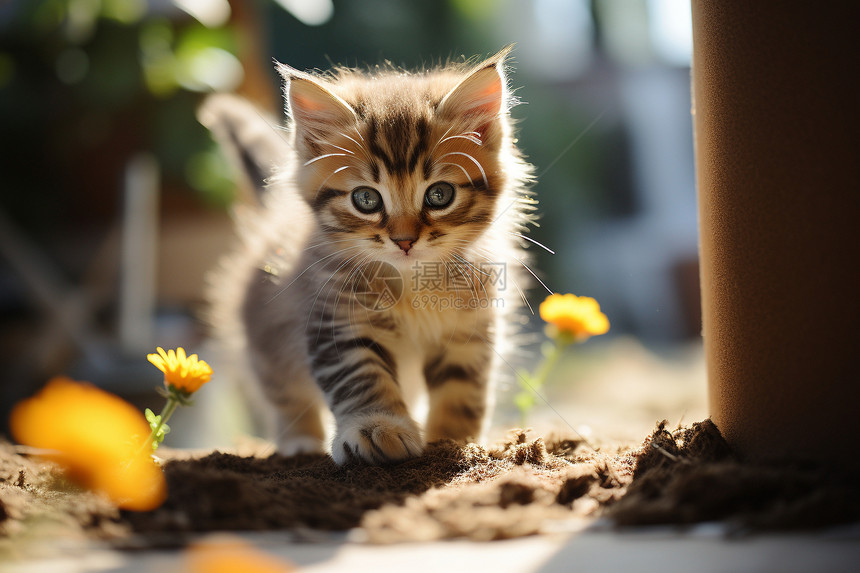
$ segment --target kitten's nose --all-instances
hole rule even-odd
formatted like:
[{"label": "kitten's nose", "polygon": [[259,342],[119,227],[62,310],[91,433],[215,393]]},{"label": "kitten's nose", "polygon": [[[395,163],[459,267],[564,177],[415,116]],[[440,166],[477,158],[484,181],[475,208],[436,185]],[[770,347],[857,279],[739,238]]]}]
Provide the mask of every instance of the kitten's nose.
[{"label": "kitten's nose", "polygon": [[409,254],[408,253],[417,239],[417,237],[391,237],[391,239],[405,254]]}]

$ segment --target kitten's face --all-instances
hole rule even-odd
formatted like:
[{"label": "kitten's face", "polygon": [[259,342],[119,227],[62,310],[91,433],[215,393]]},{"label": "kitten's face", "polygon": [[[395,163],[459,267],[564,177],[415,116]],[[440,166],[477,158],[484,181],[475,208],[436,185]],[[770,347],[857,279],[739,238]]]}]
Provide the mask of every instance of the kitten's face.
[{"label": "kitten's face", "polygon": [[405,269],[420,261],[441,261],[457,264],[457,254],[469,246],[492,224],[503,177],[499,160],[504,104],[504,82],[497,61],[464,75],[438,77],[422,76],[375,79],[351,76],[344,87],[336,83],[325,87],[310,78],[291,76],[289,100],[296,132],[296,146],[302,162],[298,177],[306,197],[314,210],[333,252],[338,251],[340,260],[352,259],[357,263],[379,259]]},{"label": "kitten's face", "polygon": [[496,195],[491,186],[495,181],[498,170],[496,153],[486,149],[480,132],[456,132],[457,125],[444,123],[420,136],[413,134],[403,148],[417,159],[403,166],[391,165],[390,142],[370,121],[370,125],[354,126],[355,143],[344,137],[327,147],[338,154],[319,160],[320,165],[306,176],[305,188],[313,193],[312,203],[325,233],[334,241],[360,240],[362,254],[400,266],[423,260],[447,259],[480,236],[492,222]]}]

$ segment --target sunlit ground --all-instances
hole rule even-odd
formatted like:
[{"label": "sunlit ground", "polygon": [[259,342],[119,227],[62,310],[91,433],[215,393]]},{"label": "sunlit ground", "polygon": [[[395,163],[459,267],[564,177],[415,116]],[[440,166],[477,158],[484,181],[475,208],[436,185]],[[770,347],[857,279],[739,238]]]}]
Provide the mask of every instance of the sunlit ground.
[{"label": "sunlit ground", "polygon": [[[504,377],[497,390],[495,411],[487,438],[492,442],[504,437],[509,429],[523,427],[532,428],[536,436],[557,433],[567,436],[580,435],[596,445],[617,443],[629,445],[639,444],[654,428],[658,421],[667,419],[671,427],[703,420],[707,417],[705,364],[701,342],[689,342],[663,346],[658,349],[647,348],[632,336],[603,340],[596,338],[586,343],[568,348],[541,391],[535,406],[523,421],[513,402],[513,396],[519,391],[510,375]],[[247,443],[252,416],[259,418],[259,412],[247,412],[235,387],[222,377],[196,396],[197,407],[185,409],[171,424],[174,430],[170,438],[170,446],[199,448],[228,447]],[[215,371],[224,375],[226,365],[218,361],[217,353],[209,353]]]},{"label": "sunlit ground", "polygon": [[[699,421],[707,417],[705,364],[701,343],[691,342],[662,348],[658,351],[649,350],[634,338],[622,337],[603,342],[597,340],[570,349],[550,377],[542,394],[546,401],[541,400],[527,418],[526,425],[544,435],[553,431],[570,434],[572,429],[594,443],[609,442],[638,443],[648,435],[659,420],[667,419],[671,426]],[[520,423],[519,413],[512,407],[508,391],[503,387],[500,392],[493,433],[497,434]]]}]

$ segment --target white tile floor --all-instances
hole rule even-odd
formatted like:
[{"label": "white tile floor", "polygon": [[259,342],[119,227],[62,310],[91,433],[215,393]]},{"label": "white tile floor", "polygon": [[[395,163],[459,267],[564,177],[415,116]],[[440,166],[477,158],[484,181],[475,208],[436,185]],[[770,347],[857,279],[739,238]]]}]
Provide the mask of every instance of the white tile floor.
[{"label": "white tile floor", "polygon": [[[748,572],[813,573],[855,573],[860,571],[860,527],[819,533],[751,536],[737,539],[725,539],[716,527],[704,526],[686,534],[664,529],[644,529],[623,533],[596,530],[546,535],[513,540],[483,543],[460,541],[374,546],[340,540],[318,543],[295,543],[287,540],[287,534],[274,532],[240,535],[260,550],[289,562],[307,573],[404,571],[410,573],[443,571],[477,573],[535,572],[550,573],[575,571],[687,573]],[[121,552],[93,549],[65,557],[0,565],[0,569],[9,573],[49,573],[113,571],[127,573],[171,573],[188,570],[182,551]]]}]

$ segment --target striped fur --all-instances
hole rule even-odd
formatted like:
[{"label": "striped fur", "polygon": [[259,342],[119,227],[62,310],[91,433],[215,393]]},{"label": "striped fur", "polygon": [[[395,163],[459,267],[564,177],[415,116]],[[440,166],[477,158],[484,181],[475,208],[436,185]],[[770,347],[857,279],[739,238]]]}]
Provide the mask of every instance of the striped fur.
[{"label": "striped fur", "polygon": [[[326,75],[312,75],[279,65],[286,82],[288,129],[270,133],[290,149],[267,174],[262,206],[246,209],[238,223],[242,240],[239,250],[225,259],[212,281],[212,320],[216,333],[248,363],[267,403],[274,407],[278,444],[283,452],[321,451],[326,447],[325,414],[332,413],[336,425],[329,451],[340,465],[355,459],[378,464],[418,455],[427,440],[480,438],[492,404],[492,382],[506,339],[506,317],[518,305],[523,288],[521,240],[534,203],[525,187],[530,170],[514,146],[509,110],[513,103],[504,77],[505,50],[485,61],[413,73],[390,69],[371,73],[340,69]],[[353,204],[352,191],[369,187],[380,195],[382,208],[365,214]],[[451,204],[433,207],[425,201],[426,190],[441,182],[454,188]],[[224,142],[242,145],[238,128]],[[210,116],[217,116],[218,101],[206,104]],[[504,267],[505,284],[490,270]]]}]

